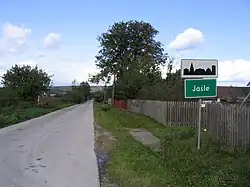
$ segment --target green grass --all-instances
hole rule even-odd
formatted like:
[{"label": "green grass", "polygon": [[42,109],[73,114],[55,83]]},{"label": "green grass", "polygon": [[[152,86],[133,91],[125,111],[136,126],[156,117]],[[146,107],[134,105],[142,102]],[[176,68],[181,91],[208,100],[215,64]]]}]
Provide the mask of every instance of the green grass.
[{"label": "green grass", "polygon": [[[94,113],[96,122],[100,124],[107,130],[113,133],[116,137],[115,148],[111,151],[110,156],[111,160],[108,165],[108,169],[110,178],[122,187],[165,187],[169,186],[178,187],[231,187],[250,186],[250,154],[246,152],[244,153],[230,153],[219,149],[216,144],[209,141],[206,134],[202,133],[202,142],[200,152],[196,148],[196,138],[195,129],[185,128],[170,128],[164,127],[150,118],[139,115],[130,112],[112,108],[106,111],[102,110],[101,105],[95,104]],[[155,152],[136,141],[131,137],[125,128],[143,128],[148,130],[161,139],[162,145],[162,151]]]},{"label": "green grass", "polygon": [[23,102],[23,103],[17,106],[13,107],[2,107],[0,113],[0,128],[2,128],[21,122],[37,117],[41,116],[59,109],[61,109],[72,105],[73,104],[63,103],[58,103],[57,106],[54,106],[49,108],[45,108],[32,106],[32,104],[27,102]]}]

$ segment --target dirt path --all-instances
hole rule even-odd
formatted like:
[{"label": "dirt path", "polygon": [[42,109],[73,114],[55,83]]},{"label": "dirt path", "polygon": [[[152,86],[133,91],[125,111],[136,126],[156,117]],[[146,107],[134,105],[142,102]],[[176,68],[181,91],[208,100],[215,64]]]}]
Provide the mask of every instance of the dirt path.
[{"label": "dirt path", "polygon": [[95,125],[95,152],[97,157],[99,168],[100,186],[103,187],[118,187],[118,185],[110,181],[109,179],[107,170],[106,165],[107,164],[109,159],[108,156],[110,151],[112,150],[115,139],[112,135],[112,133],[105,131],[100,125],[96,124]]}]

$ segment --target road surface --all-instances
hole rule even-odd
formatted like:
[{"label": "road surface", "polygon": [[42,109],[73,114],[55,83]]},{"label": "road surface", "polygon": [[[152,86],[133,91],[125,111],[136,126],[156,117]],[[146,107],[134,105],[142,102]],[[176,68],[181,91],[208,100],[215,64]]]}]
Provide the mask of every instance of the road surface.
[{"label": "road surface", "polygon": [[54,112],[45,116],[34,119],[9,127],[0,130],[0,186],[3,187],[99,187],[99,183],[98,170],[96,158],[93,148],[94,148],[93,111],[93,103],[90,101],[85,104],[71,107]]}]

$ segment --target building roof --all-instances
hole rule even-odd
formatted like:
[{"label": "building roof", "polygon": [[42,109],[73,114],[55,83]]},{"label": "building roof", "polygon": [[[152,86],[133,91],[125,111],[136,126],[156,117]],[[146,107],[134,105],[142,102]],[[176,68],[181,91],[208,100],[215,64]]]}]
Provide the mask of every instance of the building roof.
[{"label": "building roof", "polygon": [[250,91],[250,87],[240,87],[224,86],[218,86],[217,89],[217,97],[221,98],[222,99],[234,99],[232,98],[239,99],[244,99]]}]

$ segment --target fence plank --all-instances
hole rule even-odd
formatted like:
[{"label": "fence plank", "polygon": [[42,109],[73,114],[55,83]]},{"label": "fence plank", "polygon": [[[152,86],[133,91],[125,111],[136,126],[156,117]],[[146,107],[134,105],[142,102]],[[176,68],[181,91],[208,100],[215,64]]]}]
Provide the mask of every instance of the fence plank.
[{"label": "fence plank", "polygon": [[[218,140],[228,144],[232,148],[239,146],[244,148],[250,144],[250,106],[245,106],[241,107],[237,105],[233,105],[217,103],[215,104],[207,104],[202,110],[202,128],[207,128],[208,131],[212,139]],[[179,126],[196,127],[198,120],[198,103],[196,102],[163,101],[141,100],[128,100],[128,109],[134,112],[149,116],[159,122],[166,126],[173,126],[171,125]]]}]

